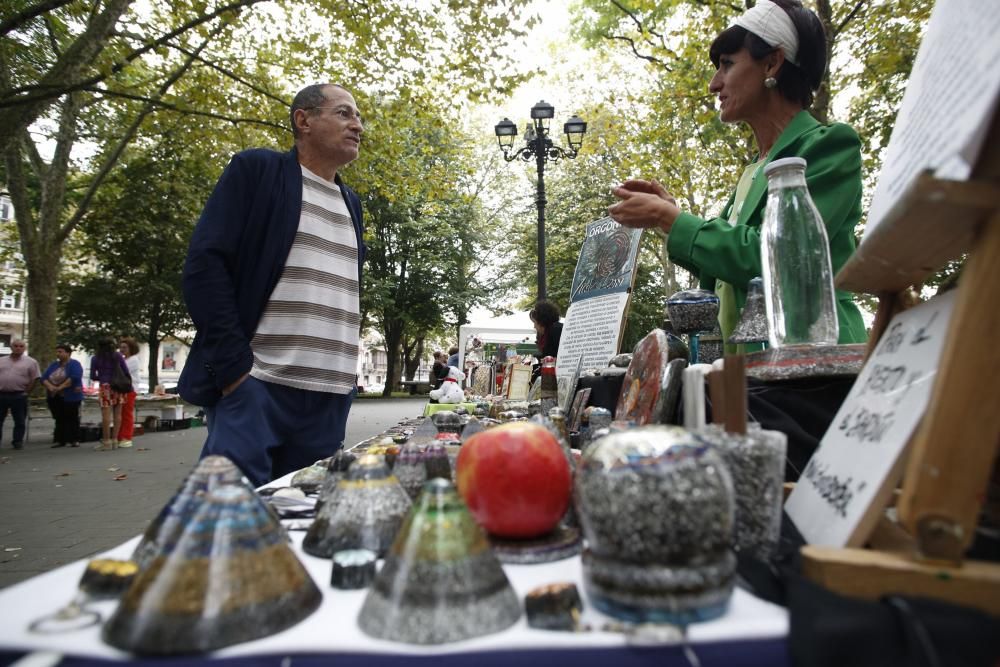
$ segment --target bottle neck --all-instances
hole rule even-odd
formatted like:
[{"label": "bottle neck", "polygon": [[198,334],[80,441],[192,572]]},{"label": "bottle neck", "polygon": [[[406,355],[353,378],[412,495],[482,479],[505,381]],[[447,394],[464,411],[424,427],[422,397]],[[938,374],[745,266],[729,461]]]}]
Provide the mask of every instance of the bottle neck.
[{"label": "bottle neck", "polygon": [[801,187],[806,187],[805,175],[805,171],[803,167],[795,166],[791,166],[768,173],[768,191],[770,192],[774,190]]}]

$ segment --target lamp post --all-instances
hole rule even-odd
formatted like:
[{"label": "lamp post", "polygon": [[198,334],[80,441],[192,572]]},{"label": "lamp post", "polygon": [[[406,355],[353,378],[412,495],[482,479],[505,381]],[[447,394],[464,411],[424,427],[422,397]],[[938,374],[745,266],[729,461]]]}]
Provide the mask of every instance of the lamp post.
[{"label": "lamp post", "polygon": [[574,159],[578,154],[587,126],[586,122],[574,114],[563,126],[569,148],[565,149],[554,145],[549,135],[549,126],[554,114],[554,107],[543,100],[531,107],[531,122],[527,125],[524,136],[525,146],[515,150],[513,146],[517,132],[517,127],[509,118],[505,118],[495,126],[495,132],[505,160],[509,162],[519,158],[526,162],[536,159],[537,185],[536,201],[538,218],[537,229],[537,266],[538,300],[546,299],[545,238],[545,209],[546,203],[544,181],[545,164],[549,161],[556,161],[562,158]]}]

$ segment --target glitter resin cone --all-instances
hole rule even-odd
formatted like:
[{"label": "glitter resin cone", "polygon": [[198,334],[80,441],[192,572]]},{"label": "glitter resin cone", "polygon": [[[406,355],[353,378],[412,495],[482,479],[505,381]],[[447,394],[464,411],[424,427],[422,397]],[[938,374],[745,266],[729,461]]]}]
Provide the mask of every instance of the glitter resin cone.
[{"label": "glitter resin cone", "polygon": [[210,456],[201,460],[187,477],[173,497],[163,508],[144,533],[130,558],[142,570],[154,559],[162,554],[163,545],[175,543],[178,534],[184,530],[193,513],[201,507],[206,493],[213,489],[223,485],[242,485],[252,492],[252,488],[238,467],[225,457],[219,456]]},{"label": "glitter resin cone", "polygon": [[368,549],[381,557],[392,543],[411,505],[410,499],[386,464],[382,456],[366,454],[353,463],[338,483],[330,499],[324,504],[303,540],[302,548],[306,553],[323,558],[331,558],[335,552],[351,549]]},{"label": "glitter resin cone", "polygon": [[521,615],[520,603],[499,562],[491,551],[486,535],[474,520],[453,485],[445,479],[435,478],[428,482],[401,530],[371,588],[361,610],[358,621],[362,630],[371,637],[413,644],[441,644],[499,632],[515,623]]},{"label": "glitter resin cone", "polygon": [[228,483],[208,491],[186,525],[137,576],[103,630],[103,640],[116,648],[142,655],[165,655],[201,653],[274,634],[294,625],[312,613],[322,602],[322,595],[288,545],[283,529],[248,488]]}]

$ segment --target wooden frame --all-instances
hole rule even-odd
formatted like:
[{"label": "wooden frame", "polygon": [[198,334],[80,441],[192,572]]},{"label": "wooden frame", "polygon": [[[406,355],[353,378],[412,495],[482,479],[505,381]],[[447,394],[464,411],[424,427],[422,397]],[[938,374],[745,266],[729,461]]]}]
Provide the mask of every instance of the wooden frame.
[{"label": "wooden frame", "polygon": [[834,549],[811,546],[802,548],[804,574],[819,583],[841,593],[874,599],[896,592],[940,598],[1000,615],[1000,565],[963,559],[973,539],[986,488],[1000,448],[1000,413],[992,399],[1000,394],[1000,350],[994,342],[1000,327],[1000,154],[1000,114],[996,114],[971,182],[949,182],[922,175],[859,253],[838,274],[836,286],[879,295],[879,308],[872,336],[871,350],[895,313],[905,307],[907,289],[959,255],[969,252],[927,412],[909,443],[903,486],[897,502],[899,525],[882,520],[869,543],[869,549]]}]

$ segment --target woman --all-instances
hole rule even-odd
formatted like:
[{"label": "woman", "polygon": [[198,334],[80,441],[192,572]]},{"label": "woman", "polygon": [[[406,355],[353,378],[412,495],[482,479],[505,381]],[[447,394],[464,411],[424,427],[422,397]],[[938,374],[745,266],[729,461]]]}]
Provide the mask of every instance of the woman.
[{"label": "woman", "polygon": [[[548,356],[557,357],[561,337],[562,325],[559,321],[561,313],[557,305],[547,300],[541,300],[528,312],[536,333],[536,345],[540,360]],[[540,375],[541,363],[533,365],[531,380],[532,384]]]},{"label": "woman", "polygon": [[133,443],[136,389],[139,385],[140,375],[139,347],[137,341],[131,337],[123,337],[119,344],[119,352],[124,356],[134,390],[124,396],[121,411],[121,426],[118,436],[117,446],[123,448],[132,447]]},{"label": "woman", "polygon": [[[826,40],[820,20],[797,0],[761,0],[714,40],[709,55],[717,69],[708,89],[719,98],[721,120],[728,123],[745,122],[752,128],[758,151],[754,161],[746,167],[721,216],[707,221],[680,210],[675,199],[655,180],[629,180],[612,191],[622,201],[609,209],[609,215],[626,227],[659,228],[669,233],[667,244],[671,260],[697,275],[703,288],[714,289],[720,296],[720,323],[725,339],[732,333],[745,301],[748,281],[761,275],[760,231],[768,186],[762,168],[775,159],[797,156],[807,160],[806,180],[812,197],[826,225],[834,271],[838,270],[855,250],[854,229],[861,216],[861,165],[860,142],[853,128],[843,124],[820,125],[807,111],[826,67]],[[840,343],[864,342],[867,336],[861,316],[848,291],[836,291]]]},{"label": "woman", "polygon": [[46,390],[49,409],[55,420],[55,443],[52,448],[69,446],[79,447],[80,408],[83,398],[82,384],[83,368],[79,361],[71,359],[72,347],[67,344],[61,344],[56,347],[56,360],[49,365],[41,376],[42,383]]},{"label": "woman", "polygon": [[558,306],[547,300],[537,301],[534,308],[528,313],[536,332],[536,344],[541,359],[547,356],[557,357],[561,335],[562,325],[559,321],[561,314]]},{"label": "woman", "polygon": [[99,341],[96,355],[91,358],[90,380],[100,382],[99,391],[100,403],[102,418],[102,443],[94,449],[101,451],[112,450],[116,448],[121,426],[122,406],[124,396],[113,390],[110,384],[117,366],[127,377],[129,373],[124,357],[115,348],[115,341],[110,338],[104,338]]}]

